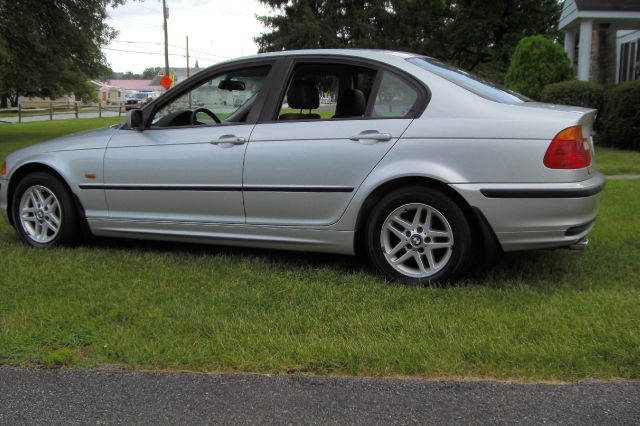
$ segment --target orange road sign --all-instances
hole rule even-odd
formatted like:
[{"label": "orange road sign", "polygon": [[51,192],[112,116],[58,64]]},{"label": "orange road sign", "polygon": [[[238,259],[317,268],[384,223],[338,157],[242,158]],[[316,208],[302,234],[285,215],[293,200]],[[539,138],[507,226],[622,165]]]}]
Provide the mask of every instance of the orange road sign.
[{"label": "orange road sign", "polygon": [[160,84],[166,89],[168,90],[172,85],[173,83],[173,79],[166,74],[160,79]]}]

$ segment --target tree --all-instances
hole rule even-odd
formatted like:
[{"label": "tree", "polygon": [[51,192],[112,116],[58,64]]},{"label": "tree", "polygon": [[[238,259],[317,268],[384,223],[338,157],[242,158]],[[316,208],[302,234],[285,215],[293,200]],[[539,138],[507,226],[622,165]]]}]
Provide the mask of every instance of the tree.
[{"label": "tree", "polygon": [[124,0],[0,0],[0,106],[6,107],[9,102],[15,106],[20,95],[48,97],[56,97],[66,93],[73,93],[81,97],[89,96],[91,89],[86,83],[89,78],[99,78],[110,73],[100,48],[116,35],[115,31],[106,24],[107,7],[123,4]]},{"label": "tree", "polygon": [[436,57],[502,83],[512,54],[518,41],[525,36],[536,34],[558,37],[557,24],[561,9],[559,0],[493,0],[489,2],[474,0],[301,0],[259,0],[276,11],[275,15],[258,17],[268,30],[256,39],[261,51],[274,51],[286,49],[346,47],[379,48],[410,51]]},{"label": "tree", "polygon": [[523,38],[518,44],[511,60],[505,79],[507,87],[535,99],[540,99],[542,88],[547,85],[574,78],[574,72],[569,60],[562,47],[553,41],[540,35]]},{"label": "tree", "polygon": [[154,78],[159,75],[163,75],[164,73],[164,68],[158,67],[149,67],[144,70],[141,76],[142,79],[145,79],[150,80]]},{"label": "tree", "polygon": [[445,29],[443,58],[463,68],[474,72],[495,81],[502,83],[511,58],[519,41],[524,37],[539,34],[555,39],[559,38],[560,33],[557,26],[561,10],[561,2],[557,0],[496,0],[488,1],[466,0],[451,1],[450,20]]},{"label": "tree", "polygon": [[432,21],[438,19],[445,6],[444,0],[412,0],[406,1],[390,0],[259,0],[280,13],[272,16],[262,16],[257,18],[271,31],[255,38],[262,52],[302,48],[392,48],[399,45],[403,47],[428,41],[425,36],[433,26]]},{"label": "tree", "polygon": [[133,80],[137,80],[142,79],[142,75],[133,73],[134,72],[128,71],[123,73],[122,78],[123,79]]}]

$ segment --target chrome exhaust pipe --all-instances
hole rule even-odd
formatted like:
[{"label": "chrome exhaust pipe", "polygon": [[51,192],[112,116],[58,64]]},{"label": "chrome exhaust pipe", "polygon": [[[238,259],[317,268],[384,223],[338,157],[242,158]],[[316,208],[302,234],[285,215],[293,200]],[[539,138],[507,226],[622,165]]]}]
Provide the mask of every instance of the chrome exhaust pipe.
[{"label": "chrome exhaust pipe", "polygon": [[570,249],[575,250],[582,250],[586,249],[589,243],[589,239],[586,237],[584,237],[575,243],[569,246]]}]

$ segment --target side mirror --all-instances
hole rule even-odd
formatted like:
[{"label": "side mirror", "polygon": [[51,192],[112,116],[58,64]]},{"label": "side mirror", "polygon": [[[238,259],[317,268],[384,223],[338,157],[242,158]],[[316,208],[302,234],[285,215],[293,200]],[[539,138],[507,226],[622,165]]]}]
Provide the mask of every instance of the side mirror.
[{"label": "side mirror", "polygon": [[130,129],[134,129],[139,131],[143,131],[144,127],[142,110],[138,109],[132,109],[127,112],[127,125]]},{"label": "side mirror", "polygon": [[243,81],[231,80],[221,80],[218,86],[218,89],[222,90],[231,91],[244,91],[246,87],[245,83]]}]

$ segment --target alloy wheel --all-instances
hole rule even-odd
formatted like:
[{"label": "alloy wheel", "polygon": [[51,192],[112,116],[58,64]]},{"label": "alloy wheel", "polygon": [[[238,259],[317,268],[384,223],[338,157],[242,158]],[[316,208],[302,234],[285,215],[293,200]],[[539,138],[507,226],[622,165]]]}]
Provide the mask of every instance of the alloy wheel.
[{"label": "alloy wheel", "polygon": [[433,276],[445,267],[451,258],[453,251],[454,241],[452,228],[443,214],[432,206],[420,203],[413,203],[400,206],[391,212],[384,221],[381,229],[380,238],[381,246],[385,259],[396,270],[406,276],[417,278],[425,278]]},{"label": "alloy wheel", "polygon": [[35,185],[28,188],[22,195],[19,208],[20,220],[21,225],[28,237],[33,241],[40,244],[46,244],[52,241],[58,236],[62,220],[62,212],[60,202],[54,193],[47,187],[40,185]]}]

